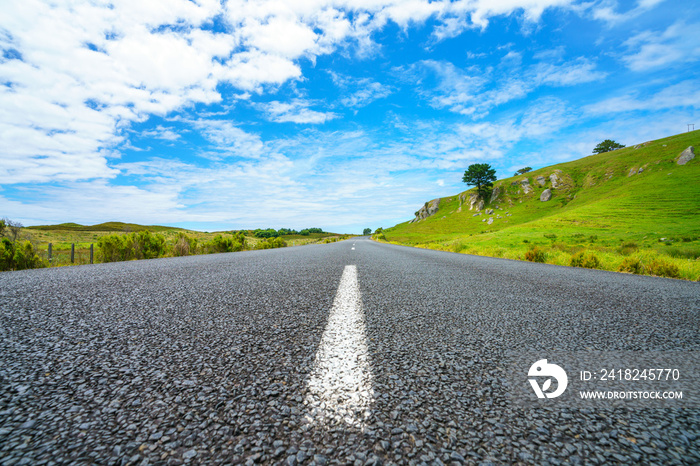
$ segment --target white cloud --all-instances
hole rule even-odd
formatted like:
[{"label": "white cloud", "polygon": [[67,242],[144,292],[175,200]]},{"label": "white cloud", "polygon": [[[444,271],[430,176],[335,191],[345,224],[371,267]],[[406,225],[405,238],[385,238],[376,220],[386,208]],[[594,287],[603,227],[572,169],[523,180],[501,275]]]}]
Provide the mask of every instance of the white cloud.
[{"label": "white cloud", "polygon": [[232,121],[226,120],[202,119],[198,120],[186,121],[199,131],[208,140],[214,145],[213,149],[215,152],[207,154],[215,158],[232,156],[248,158],[261,158],[265,153],[265,148],[261,138],[257,135],[249,133],[237,127]]},{"label": "white cloud", "polygon": [[596,64],[584,58],[558,64],[543,62],[529,66],[516,74],[511,71],[513,67],[520,68],[520,53],[509,52],[506,56],[505,65],[502,70],[474,66],[467,69],[460,69],[450,62],[427,60],[415,64],[410,68],[396,71],[407,81],[411,81],[417,84],[417,92],[435,108],[446,108],[453,112],[482,119],[493,108],[511,101],[525,97],[541,86],[571,86],[603,79],[608,74],[596,70]]},{"label": "white cloud", "polygon": [[667,109],[687,107],[700,109],[700,82],[696,80],[687,80],[682,82],[669,86],[655,93],[643,95],[637,90],[621,96],[609,98],[584,108],[585,112],[594,115],[599,115],[638,111],[658,111]]},{"label": "white cloud", "polygon": [[331,72],[331,76],[334,82],[339,88],[343,90],[344,97],[340,99],[340,103],[344,106],[355,109],[365,107],[374,101],[388,97],[392,92],[392,88],[369,78],[356,78],[341,75]]},{"label": "white cloud", "polygon": [[687,24],[679,20],[661,33],[653,31],[646,31],[630,38],[625,43],[630,53],[621,58],[632,71],[644,71],[650,69],[664,67],[679,63],[695,62],[700,60],[700,48],[696,45],[700,37],[700,23]]},{"label": "white cloud", "polygon": [[556,65],[549,63],[540,63],[535,67],[536,81],[545,84],[556,86],[570,86],[604,79],[607,75],[607,73],[596,70],[596,64],[585,58],[578,58],[580,59],[561,65]]},{"label": "white cloud", "polygon": [[171,129],[159,125],[155,128],[153,130],[140,132],[142,133],[138,134],[143,137],[150,137],[170,141],[174,141],[180,139],[180,135]]},{"label": "white cloud", "polygon": [[622,12],[618,12],[619,3],[615,0],[599,0],[601,1],[581,4],[583,8],[591,8],[593,18],[607,22],[611,26],[615,26],[621,23],[630,21],[638,17],[644,13],[654,8],[666,0],[639,0],[634,8]]},{"label": "white cloud", "polygon": [[280,123],[289,122],[300,124],[322,124],[339,116],[331,112],[320,112],[309,109],[310,103],[300,99],[296,99],[288,103],[273,101],[258,105],[266,114],[268,120]]}]

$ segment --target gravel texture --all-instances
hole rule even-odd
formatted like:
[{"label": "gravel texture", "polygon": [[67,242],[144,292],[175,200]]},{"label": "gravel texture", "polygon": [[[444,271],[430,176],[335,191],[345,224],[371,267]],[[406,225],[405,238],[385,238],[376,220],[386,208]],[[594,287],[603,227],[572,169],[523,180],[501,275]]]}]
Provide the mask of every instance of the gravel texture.
[{"label": "gravel texture", "polygon": [[[0,273],[0,464],[278,464],[603,464],[618,463],[697,464],[700,460],[700,411],[686,408],[627,410],[618,408],[529,410],[512,406],[506,398],[504,358],[511,351],[665,350],[700,351],[700,286],[696,283],[461,255],[384,245],[360,239],[326,245],[180,258]],[[346,265],[357,265],[373,394],[369,416],[361,426],[339,422],[315,423],[308,419],[308,385],[340,280]]]}]

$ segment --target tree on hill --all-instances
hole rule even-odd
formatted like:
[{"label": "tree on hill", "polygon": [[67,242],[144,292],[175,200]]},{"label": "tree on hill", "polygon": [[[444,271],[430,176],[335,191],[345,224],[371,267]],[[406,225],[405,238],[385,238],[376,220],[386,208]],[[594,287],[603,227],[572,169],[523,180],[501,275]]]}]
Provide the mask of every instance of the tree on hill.
[{"label": "tree on hill", "polygon": [[597,145],[593,150],[593,154],[598,154],[607,152],[626,147],[624,145],[620,144],[613,140],[607,139]]},{"label": "tree on hill", "polygon": [[496,171],[488,164],[471,164],[465,172],[462,181],[469,186],[476,186],[480,197],[485,200],[489,188],[493,186],[493,182],[497,179],[495,175]]},{"label": "tree on hill", "polygon": [[515,176],[521,175],[526,173],[532,171],[532,168],[530,167],[525,167],[518,170],[517,171],[514,175]]},{"label": "tree on hill", "polygon": [[363,231],[363,235],[371,235],[372,231],[372,229],[370,228],[365,228]]}]

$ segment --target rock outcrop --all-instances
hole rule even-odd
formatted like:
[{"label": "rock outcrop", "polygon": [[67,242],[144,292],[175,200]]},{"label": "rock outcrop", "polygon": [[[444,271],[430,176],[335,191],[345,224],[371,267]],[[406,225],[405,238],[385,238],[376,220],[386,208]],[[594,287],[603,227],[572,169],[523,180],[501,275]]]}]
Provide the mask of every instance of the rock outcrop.
[{"label": "rock outcrop", "polygon": [[483,199],[481,199],[477,193],[473,193],[470,195],[469,202],[469,206],[470,204],[469,210],[476,210],[477,212],[482,210],[483,209],[485,204]]},{"label": "rock outcrop", "polygon": [[540,175],[536,177],[536,181],[539,185],[540,187],[544,187],[546,182],[546,181],[545,177]]},{"label": "rock outcrop", "polygon": [[429,202],[426,202],[424,206],[416,212],[416,218],[415,218],[409,222],[412,223],[422,220],[431,216],[435,214],[439,209],[440,197]]},{"label": "rock outcrop", "polygon": [[678,166],[679,165],[684,165],[695,157],[694,150],[694,146],[690,146],[684,150],[680,155],[677,161]]},{"label": "rock outcrop", "polygon": [[527,178],[525,178],[520,181],[521,187],[522,188],[524,193],[527,194],[531,193],[533,190],[529,183],[529,179]]},{"label": "rock outcrop", "polygon": [[558,175],[562,174],[561,170],[556,170],[549,176],[552,186],[552,188],[556,189],[561,183],[562,181],[559,177]]},{"label": "rock outcrop", "polygon": [[550,200],[552,196],[552,194],[551,189],[545,189],[540,196],[540,201],[545,202]]},{"label": "rock outcrop", "polygon": [[495,202],[493,201],[497,200],[501,193],[501,188],[498,184],[496,187],[494,187],[491,195],[490,202]]}]

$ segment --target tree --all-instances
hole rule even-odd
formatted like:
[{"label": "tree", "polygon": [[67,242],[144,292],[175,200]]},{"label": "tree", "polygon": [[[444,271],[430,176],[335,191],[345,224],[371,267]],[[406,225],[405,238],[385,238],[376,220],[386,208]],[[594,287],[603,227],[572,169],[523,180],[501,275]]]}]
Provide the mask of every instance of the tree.
[{"label": "tree", "polygon": [[477,187],[477,191],[482,199],[485,199],[489,188],[493,185],[493,181],[497,179],[495,175],[496,171],[488,164],[471,164],[465,172],[462,181],[468,185]]},{"label": "tree", "polygon": [[607,139],[597,145],[593,150],[593,154],[598,154],[607,152],[626,147],[624,145],[620,144],[613,140]]},{"label": "tree", "polygon": [[521,175],[526,173],[532,171],[532,168],[530,167],[525,167],[518,170],[517,171],[514,175],[515,176]]},{"label": "tree", "polygon": [[21,230],[24,226],[19,222],[13,221],[5,217],[2,221],[2,226],[0,227],[0,231],[2,234],[2,236],[9,237],[12,243],[16,243],[20,237]]},{"label": "tree", "polygon": [[363,235],[371,235],[372,231],[372,229],[370,228],[365,228],[363,231]]}]

